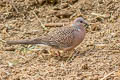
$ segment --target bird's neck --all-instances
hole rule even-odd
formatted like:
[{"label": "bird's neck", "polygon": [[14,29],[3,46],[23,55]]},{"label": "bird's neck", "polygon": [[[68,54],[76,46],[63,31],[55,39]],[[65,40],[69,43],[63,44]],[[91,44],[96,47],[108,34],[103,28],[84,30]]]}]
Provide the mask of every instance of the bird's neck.
[{"label": "bird's neck", "polygon": [[74,27],[79,30],[85,31],[85,28],[83,26],[85,25],[81,24],[73,24],[73,28]]}]

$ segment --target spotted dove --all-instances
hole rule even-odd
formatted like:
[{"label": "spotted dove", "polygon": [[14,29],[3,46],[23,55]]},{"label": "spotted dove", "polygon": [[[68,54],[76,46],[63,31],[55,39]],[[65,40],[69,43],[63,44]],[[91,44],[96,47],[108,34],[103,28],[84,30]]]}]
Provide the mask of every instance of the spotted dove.
[{"label": "spotted dove", "polygon": [[68,51],[73,49],[80,44],[83,40],[85,36],[86,31],[85,30],[84,26],[86,25],[84,24],[88,24],[82,17],[78,17],[80,18],[75,19],[72,25],[67,27],[60,27],[51,29],[48,33],[48,34],[40,36],[41,37],[33,39],[25,40],[16,40],[6,41],[7,44],[42,44],[50,46],[53,48],[60,49],[58,50]]}]

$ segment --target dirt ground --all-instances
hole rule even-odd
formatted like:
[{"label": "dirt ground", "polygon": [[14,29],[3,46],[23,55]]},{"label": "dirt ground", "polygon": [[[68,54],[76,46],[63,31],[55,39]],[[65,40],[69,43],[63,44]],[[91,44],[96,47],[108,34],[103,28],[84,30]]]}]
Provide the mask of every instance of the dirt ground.
[{"label": "dirt ground", "polygon": [[[59,1],[53,0],[45,0],[47,1],[41,0],[0,0],[0,80],[120,80],[120,1],[118,0],[57,0]],[[46,50],[42,47],[38,45],[9,45],[4,42],[7,40],[11,40],[26,39],[38,37],[50,30],[49,29],[54,27],[47,27],[47,31],[46,30],[43,25],[47,23],[60,23],[71,22],[71,21],[80,16],[84,17],[84,18],[88,21],[90,25],[85,38],[83,42],[75,49],[79,51],[80,51],[78,55],[76,57],[71,63],[67,63],[64,59],[65,58],[59,59],[55,57],[49,58],[49,56]]]}]

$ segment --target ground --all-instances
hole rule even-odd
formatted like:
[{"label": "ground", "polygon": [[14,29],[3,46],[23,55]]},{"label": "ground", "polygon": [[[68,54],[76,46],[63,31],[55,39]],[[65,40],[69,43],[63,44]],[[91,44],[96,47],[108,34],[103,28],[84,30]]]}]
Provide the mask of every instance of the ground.
[{"label": "ground", "polygon": [[[55,2],[57,0],[45,0],[47,1],[41,0],[1,0],[0,3],[0,80],[120,80],[120,1],[118,0],[59,0]],[[60,59],[53,57],[50,58],[47,52],[41,46],[35,45],[9,45],[4,42],[7,40],[13,40],[33,38],[38,37],[47,32],[48,32],[51,27],[44,28],[43,24],[44,25],[48,23],[60,23],[71,22],[76,18],[80,16],[84,17],[86,21],[88,21],[90,25],[88,29],[87,28],[87,33],[83,42],[75,49],[79,51],[79,53],[74,60],[73,58],[72,62],[68,63],[63,59]]]}]

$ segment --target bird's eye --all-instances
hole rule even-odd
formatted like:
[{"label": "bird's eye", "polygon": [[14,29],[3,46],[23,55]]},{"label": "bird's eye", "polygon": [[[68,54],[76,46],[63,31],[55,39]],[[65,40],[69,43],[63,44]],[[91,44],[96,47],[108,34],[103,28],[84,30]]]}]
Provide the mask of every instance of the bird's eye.
[{"label": "bird's eye", "polygon": [[83,23],[83,21],[80,21],[80,23]]}]

